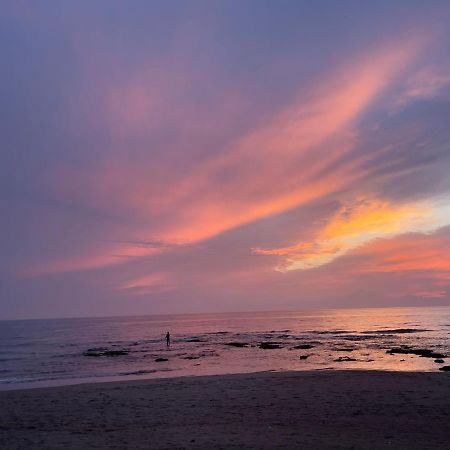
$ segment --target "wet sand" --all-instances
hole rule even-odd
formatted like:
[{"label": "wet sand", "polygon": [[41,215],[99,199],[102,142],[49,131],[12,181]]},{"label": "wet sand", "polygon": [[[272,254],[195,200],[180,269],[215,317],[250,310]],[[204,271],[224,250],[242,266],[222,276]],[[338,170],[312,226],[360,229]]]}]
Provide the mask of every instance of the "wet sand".
[{"label": "wet sand", "polygon": [[236,448],[357,449],[450,449],[450,373],[421,373],[358,371],[318,371],[304,372],[262,373],[89,384],[60,387],[0,392],[0,449],[23,449],[158,448]]}]

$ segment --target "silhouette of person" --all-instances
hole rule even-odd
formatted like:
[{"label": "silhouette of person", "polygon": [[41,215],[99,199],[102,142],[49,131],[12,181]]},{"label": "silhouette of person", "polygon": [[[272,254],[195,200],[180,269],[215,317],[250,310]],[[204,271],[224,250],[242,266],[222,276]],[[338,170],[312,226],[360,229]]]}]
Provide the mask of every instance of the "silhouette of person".
[{"label": "silhouette of person", "polygon": [[169,330],[166,334],[166,343],[167,347],[170,347],[170,335]]}]

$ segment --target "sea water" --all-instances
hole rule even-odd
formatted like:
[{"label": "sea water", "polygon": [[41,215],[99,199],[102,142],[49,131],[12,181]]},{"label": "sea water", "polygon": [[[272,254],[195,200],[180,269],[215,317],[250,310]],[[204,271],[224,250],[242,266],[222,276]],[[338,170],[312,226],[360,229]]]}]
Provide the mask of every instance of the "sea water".
[{"label": "sea water", "polygon": [[[442,364],[435,361],[437,357],[422,357],[416,354],[388,353],[392,348],[415,349],[429,349],[450,357],[450,307],[411,308],[380,308],[237,313],[66,319],[11,321],[0,321],[0,389],[46,386],[84,382],[145,378],[157,378],[266,371],[356,369],[370,370],[437,371]],[[171,334],[171,346],[167,347],[164,336],[168,330]],[[270,343],[274,348],[261,348],[261,343]],[[120,350],[116,356],[111,356],[111,350]],[[450,363],[450,358],[444,359],[446,365]]]}]

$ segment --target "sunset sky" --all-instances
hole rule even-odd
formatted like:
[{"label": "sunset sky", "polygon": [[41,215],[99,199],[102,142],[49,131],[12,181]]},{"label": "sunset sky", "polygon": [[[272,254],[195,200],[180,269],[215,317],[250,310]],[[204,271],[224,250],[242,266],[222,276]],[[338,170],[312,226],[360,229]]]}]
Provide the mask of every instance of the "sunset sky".
[{"label": "sunset sky", "polygon": [[450,5],[449,1],[249,1],[12,1],[3,1],[0,10],[0,118],[0,226],[0,319],[155,313],[273,310],[330,307],[450,305]]}]

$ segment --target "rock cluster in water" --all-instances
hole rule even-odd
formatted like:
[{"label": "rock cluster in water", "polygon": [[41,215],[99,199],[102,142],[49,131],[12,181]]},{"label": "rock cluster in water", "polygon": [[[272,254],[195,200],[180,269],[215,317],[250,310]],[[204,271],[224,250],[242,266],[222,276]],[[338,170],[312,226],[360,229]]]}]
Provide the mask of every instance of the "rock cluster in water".
[{"label": "rock cluster in water", "polygon": [[400,328],[398,329],[394,329],[374,330],[366,331],[363,333],[370,334],[403,334],[418,333],[422,332],[431,331],[432,330],[424,329],[404,328]]},{"label": "rock cluster in water", "polygon": [[240,348],[247,347],[248,344],[243,342],[227,342],[229,343],[225,343],[225,345]]},{"label": "rock cluster in water", "polygon": [[401,347],[397,348],[393,348],[389,350],[386,351],[386,353],[391,354],[412,354],[417,355],[422,357],[426,357],[439,359],[447,357],[446,356],[446,355],[436,352],[430,349],[414,349],[406,347]]},{"label": "rock cluster in water", "polygon": [[91,348],[87,350],[82,354],[85,356],[93,357],[110,356],[108,357],[115,356],[121,356],[126,355],[130,352],[129,351],[128,349],[110,349],[101,347],[99,348]]},{"label": "rock cluster in water", "polygon": [[265,342],[261,342],[258,347],[262,349],[278,349],[283,347],[277,343]]},{"label": "rock cluster in water", "polygon": [[353,358],[346,356],[342,356],[344,357],[339,357],[336,359],[334,359],[334,362],[341,362],[358,361],[354,358]]}]

